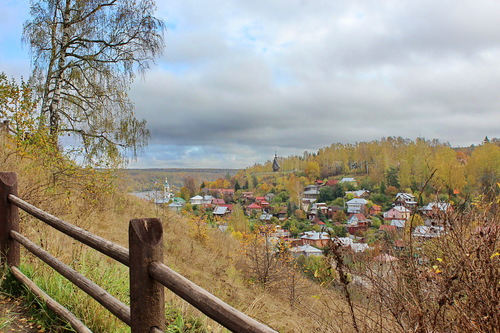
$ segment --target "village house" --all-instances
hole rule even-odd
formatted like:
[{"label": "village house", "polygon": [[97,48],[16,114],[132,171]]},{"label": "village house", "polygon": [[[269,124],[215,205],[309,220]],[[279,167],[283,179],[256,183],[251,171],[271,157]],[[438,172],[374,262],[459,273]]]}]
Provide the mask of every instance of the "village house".
[{"label": "village house", "polygon": [[260,215],[259,220],[267,224],[268,223],[270,223],[271,219],[273,216],[273,215],[268,213],[264,213]]},{"label": "village house", "polygon": [[412,209],[418,204],[415,200],[415,196],[411,194],[407,193],[397,193],[395,199],[393,203],[393,206],[402,206],[407,208],[411,210]]},{"label": "village house", "polygon": [[202,201],[202,206],[205,208],[211,208],[212,206],[213,196],[209,195],[204,195]]},{"label": "village house", "polygon": [[308,217],[310,221],[313,221],[319,216],[320,212],[326,217],[328,210],[326,203],[313,203],[309,212],[308,213]]},{"label": "village house", "polygon": [[327,212],[327,218],[329,219],[333,219],[333,218],[337,212],[343,211],[343,209],[341,207],[337,206],[329,206]]},{"label": "village house", "polygon": [[395,206],[388,211],[383,214],[385,220],[406,220],[410,217],[411,211],[407,208],[404,206]]},{"label": "village house", "polygon": [[304,255],[305,257],[316,256],[321,256],[323,255],[323,251],[315,247],[308,244],[306,244],[301,246],[293,247],[290,250],[291,252],[294,257],[299,257],[300,255]]},{"label": "village house", "polygon": [[213,214],[213,215],[218,217],[222,217],[226,216],[230,214],[230,210],[225,206],[218,206],[214,209]]},{"label": "village house", "polygon": [[201,205],[203,200],[203,197],[199,195],[197,195],[191,198],[190,199],[190,203],[193,205]]},{"label": "village house", "polygon": [[444,233],[444,229],[443,227],[435,226],[417,226],[412,233],[413,237],[422,238],[432,238],[439,237]]},{"label": "village house", "polygon": [[253,197],[254,192],[242,192],[241,195],[240,199],[245,202],[253,202],[254,200],[254,195]]},{"label": "village house", "polygon": [[186,202],[185,201],[184,199],[178,197],[174,197],[176,198],[173,198],[171,203],[167,206],[170,210],[177,212],[181,212],[182,208],[184,207]]},{"label": "village house", "polygon": [[212,201],[212,205],[224,205],[225,203],[224,199],[213,198]]},{"label": "village house", "polygon": [[442,225],[442,220],[443,214],[453,211],[453,206],[449,203],[439,202],[431,202],[420,209],[420,210],[425,218],[425,225],[428,226]]},{"label": "village house", "polygon": [[394,226],[398,229],[404,229],[407,221],[406,219],[392,219],[391,224],[389,225]]},{"label": "village house", "polygon": [[338,185],[339,181],[339,180],[334,179],[330,179],[325,183],[325,187],[326,186],[334,187]]},{"label": "village house", "polygon": [[286,220],[287,216],[287,209],[285,208],[281,208],[279,212],[277,213],[276,217],[281,221]]},{"label": "village house", "polygon": [[358,243],[354,242],[352,238],[348,237],[339,237],[335,239],[337,239],[343,247],[349,248],[354,252],[356,253],[363,252],[369,249],[369,245],[365,243]]},{"label": "village house", "polygon": [[271,236],[274,237],[282,239],[286,238],[287,240],[291,235],[291,234],[288,230],[284,229],[279,225],[276,225],[275,228],[274,232],[271,233]]},{"label": "village house", "polygon": [[342,184],[345,183],[350,183],[354,185],[356,184],[356,182],[355,178],[345,177],[343,178],[338,182]]},{"label": "village house", "polygon": [[254,213],[262,213],[263,211],[263,207],[256,203],[251,203],[253,204],[248,205],[245,210],[246,214],[250,216],[251,215]]},{"label": "village house", "polygon": [[378,205],[374,204],[370,207],[369,214],[369,215],[374,216],[375,216],[381,213],[382,211],[382,207]]},{"label": "village house", "polygon": [[347,208],[347,212],[356,214],[359,213],[364,213],[366,209],[367,200],[360,198],[355,198],[346,202]]},{"label": "village house", "polygon": [[351,191],[346,191],[345,194],[346,196],[350,194],[351,195],[355,198],[362,198],[366,199],[369,198],[370,194],[371,193],[367,190],[363,190],[365,189],[361,190]]},{"label": "village house", "polygon": [[350,235],[359,235],[367,231],[369,227],[369,222],[367,221],[360,221],[355,224],[347,225],[347,230]]},{"label": "village house", "polygon": [[356,213],[358,214],[353,214],[349,216],[348,223],[350,225],[356,225],[360,222],[365,222],[370,223],[371,221],[365,215],[361,213]]},{"label": "village house", "polygon": [[302,241],[302,244],[308,244],[317,247],[323,247],[327,245],[329,241],[330,238],[328,233],[326,232],[307,231],[300,237]]},{"label": "village house", "polygon": [[271,202],[273,201],[276,196],[274,193],[267,193],[264,197],[266,201]]}]

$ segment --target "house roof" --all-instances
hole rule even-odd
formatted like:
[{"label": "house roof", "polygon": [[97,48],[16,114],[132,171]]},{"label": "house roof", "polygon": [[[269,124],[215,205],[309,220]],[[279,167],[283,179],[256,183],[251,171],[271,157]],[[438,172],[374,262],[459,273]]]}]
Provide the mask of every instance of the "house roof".
[{"label": "house roof", "polygon": [[249,209],[261,209],[263,208],[259,205],[255,203],[253,203],[248,206],[246,207]]},{"label": "house roof", "polygon": [[406,220],[394,219],[395,220],[391,220],[391,226],[394,226],[398,228],[404,228],[406,223]]},{"label": "house roof", "polygon": [[319,194],[319,190],[315,189],[312,189],[308,190],[302,193],[304,194],[308,194],[315,195]]},{"label": "house roof", "polygon": [[349,217],[349,221],[352,223],[350,224],[354,223],[351,221],[366,221],[368,220],[365,215],[361,213],[356,213],[358,214],[351,214]]},{"label": "house roof", "polygon": [[415,196],[411,194],[407,193],[397,193],[396,195],[396,199],[408,200],[413,201],[415,198]]},{"label": "house roof", "polygon": [[203,197],[199,195],[197,195],[189,199],[192,200],[199,200],[203,199]]},{"label": "house roof", "polygon": [[339,183],[339,180],[331,179],[332,180],[328,180],[326,183],[327,186],[331,186],[335,185]]},{"label": "house roof", "polygon": [[220,206],[216,207],[213,213],[215,215],[223,215],[228,212],[228,207],[225,207]]},{"label": "house roof", "polygon": [[213,200],[212,198],[212,203],[217,205],[224,204],[225,204],[225,203],[224,199],[220,199],[214,198]]},{"label": "house roof", "polygon": [[413,236],[420,237],[428,238],[432,238],[441,236],[441,234],[445,232],[443,227],[433,226],[418,226],[414,229],[413,234]]},{"label": "house roof", "polygon": [[353,178],[346,177],[342,178],[339,182],[341,183],[348,182],[355,182],[355,179]]},{"label": "house roof", "polygon": [[309,232],[305,232],[303,236],[299,237],[302,239],[315,240],[323,240],[328,239],[330,238],[327,232],[321,232],[311,231],[307,231]]},{"label": "house roof", "polygon": [[308,244],[305,245],[299,246],[291,248],[290,251],[295,252],[316,253],[321,254],[323,253],[323,251],[319,249]]},{"label": "house roof", "polygon": [[346,196],[347,194],[351,194],[358,198],[365,194],[369,194],[369,192],[370,191],[362,189],[364,190],[351,191],[347,191],[345,192]]},{"label": "house roof", "polygon": [[346,202],[346,204],[358,204],[365,205],[367,204],[367,200],[360,198],[355,198],[353,199],[352,199]]}]

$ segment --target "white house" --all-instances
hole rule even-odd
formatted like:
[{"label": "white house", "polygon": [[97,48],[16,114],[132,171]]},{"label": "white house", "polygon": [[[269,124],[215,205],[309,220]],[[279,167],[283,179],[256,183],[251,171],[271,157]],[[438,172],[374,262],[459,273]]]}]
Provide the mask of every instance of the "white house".
[{"label": "white house", "polygon": [[415,200],[415,196],[411,194],[407,193],[397,193],[394,203],[393,202],[394,206],[404,206],[411,209],[417,205],[417,203]]},{"label": "white house", "polygon": [[190,199],[190,203],[193,205],[201,205],[203,200],[203,197],[199,195],[197,195],[191,198]]},{"label": "white house", "polygon": [[367,203],[367,200],[360,198],[355,198],[346,202],[347,208],[347,212],[350,213],[356,214],[358,213],[362,213]]}]

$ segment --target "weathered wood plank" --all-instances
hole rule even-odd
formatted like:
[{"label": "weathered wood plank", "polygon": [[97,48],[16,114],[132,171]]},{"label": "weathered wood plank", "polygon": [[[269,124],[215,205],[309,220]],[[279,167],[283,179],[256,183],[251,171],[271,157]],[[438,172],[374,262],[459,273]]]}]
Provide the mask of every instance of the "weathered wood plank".
[{"label": "weathered wood plank", "polygon": [[12,230],[19,231],[19,213],[17,207],[10,203],[8,199],[9,195],[17,195],[17,176],[15,172],[0,172],[0,260],[2,264],[6,262],[10,266],[19,266],[20,258],[20,246],[10,238],[9,233]]},{"label": "weathered wood plank", "polygon": [[48,252],[22,235],[14,231],[10,232],[11,237],[22,245],[32,253],[42,260],[55,270],[89,295],[111,312],[114,315],[129,326],[131,325],[131,319],[130,308],[115,298],[102,288],[53,256]]},{"label": "weathered wood plank", "polygon": [[53,311],[59,316],[65,319],[73,328],[77,333],[92,333],[92,331],[88,328],[71,312],[63,306],[53,299],[41,289],[15,266],[11,266],[10,268],[13,275],[17,280],[21,282],[28,287],[31,292],[46,303],[47,307]]},{"label": "weathered wood plank", "polygon": [[162,227],[160,219],[155,218],[147,219],[135,219],[130,221],[129,228],[130,271],[130,290],[131,328],[131,333],[149,333],[152,328],[161,329],[165,328],[164,288],[162,284],[154,280],[149,274],[148,267],[151,262],[163,262],[163,256]]},{"label": "weathered wood plank", "polygon": [[158,262],[154,262],[149,265],[149,272],[151,276],[179,296],[195,307],[206,315],[233,332],[244,333],[265,333],[278,332],[257,321],[234,308],[195,284],[163,264]]},{"label": "weathered wood plank", "polygon": [[91,233],[83,229],[73,225],[42,210],[30,204],[14,195],[8,195],[9,202],[35,217],[46,223],[54,228],[75,239],[108,256],[127,266],[129,265],[129,251],[125,248],[105,239]]}]

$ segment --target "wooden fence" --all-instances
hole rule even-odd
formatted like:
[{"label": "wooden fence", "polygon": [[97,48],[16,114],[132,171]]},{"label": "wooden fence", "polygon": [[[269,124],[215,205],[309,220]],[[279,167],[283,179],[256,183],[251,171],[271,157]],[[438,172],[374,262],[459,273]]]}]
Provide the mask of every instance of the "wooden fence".
[{"label": "wooden fence", "polygon": [[[14,277],[24,284],[36,295],[45,301],[48,307],[68,321],[77,332],[91,332],[78,318],[44,292],[19,270],[20,256],[20,244],[63,276],[96,300],[115,316],[131,327],[131,333],[162,332],[165,328],[164,287],[166,287],[208,316],[233,332],[277,332],[237,310],[182,276],[163,264],[163,234],[161,221],[155,218],[137,219],[131,220],[129,226],[129,250],[49,214],[19,198],[17,190],[17,175],[12,172],[0,172],[0,250],[1,262],[9,266]],[[19,233],[19,208],[61,232],[129,267],[130,283],[130,307],[122,303],[99,286],[59,260],[24,236]]]}]

